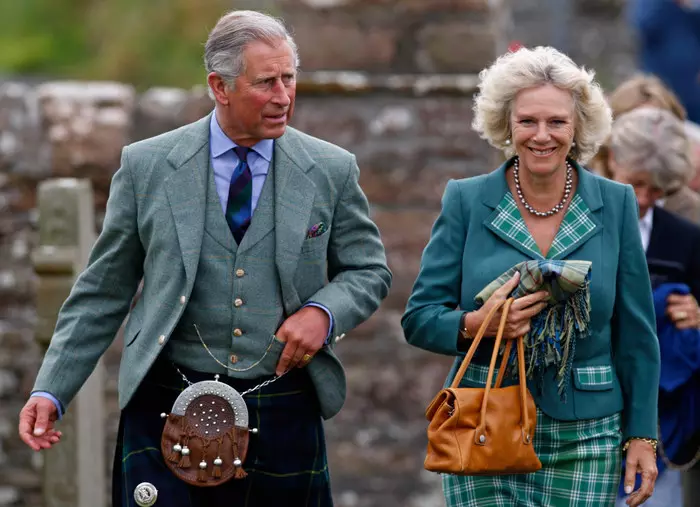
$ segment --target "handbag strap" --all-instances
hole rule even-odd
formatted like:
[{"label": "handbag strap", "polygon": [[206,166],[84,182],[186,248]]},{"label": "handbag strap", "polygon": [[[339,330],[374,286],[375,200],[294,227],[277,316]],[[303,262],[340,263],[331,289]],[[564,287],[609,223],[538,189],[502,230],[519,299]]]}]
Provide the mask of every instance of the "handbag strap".
[{"label": "handbag strap", "polygon": [[498,302],[488,313],[472,342],[465,356],[459,369],[456,374],[450,387],[453,388],[457,388],[463,377],[476,351],[476,350],[484,335],[488,326],[498,310],[507,302],[504,300]]},{"label": "handbag strap", "polygon": [[[490,364],[482,402],[479,426],[476,429],[474,437],[476,445],[484,445],[487,439],[485,434],[486,420],[486,413],[489,395],[499,348],[507,320],[510,307],[515,299],[509,297],[503,306],[503,310],[495,342]],[[517,337],[518,362],[519,384],[521,412],[521,422],[522,436],[525,443],[529,444],[531,440],[529,433],[530,426],[527,408],[527,392],[525,376],[525,364],[523,336]],[[502,381],[501,374],[499,371],[499,377]],[[504,362],[508,361],[504,358]]]}]

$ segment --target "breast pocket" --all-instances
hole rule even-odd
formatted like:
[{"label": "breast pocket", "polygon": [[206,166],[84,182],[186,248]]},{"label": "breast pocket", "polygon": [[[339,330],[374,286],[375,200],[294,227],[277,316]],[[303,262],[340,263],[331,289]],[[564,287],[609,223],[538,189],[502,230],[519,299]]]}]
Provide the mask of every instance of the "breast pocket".
[{"label": "breast pocket", "polygon": [[577,389],[585,391],[603,391],[613,389],[613,371],[611,365],[602,365],[600,366],[590,366],[574,368],[574,384]]}]

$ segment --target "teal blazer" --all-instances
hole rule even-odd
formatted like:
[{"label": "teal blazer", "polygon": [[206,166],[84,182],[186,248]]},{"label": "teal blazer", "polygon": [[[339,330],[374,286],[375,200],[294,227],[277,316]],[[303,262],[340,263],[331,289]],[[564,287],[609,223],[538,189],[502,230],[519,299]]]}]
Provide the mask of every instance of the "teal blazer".
[{"label": "teal blazer", "polygon": [[[638,437],[657,438],[657,404],[660,362],[650,281],[638,227],[638,209],[633,189],[597,176],[576,164],[579,180],[578,188],[555,240],[560,246],[548,258],[591,261],[591,335],[577,342],[571,380],[563,401],[557,392],[556,381],[546,381],[541,391],[529,385],[539,409],[553,418],[563,420],[599,418],[623,411],[623,438]],[[445,384],[451,382],[464,354],[458,348],[458,332],[463,312],[475,310],[475,295],[490,282],[517,263],[542,257],[532,240],[516,234],[498,220],[504,202],[510,195],[505,175],[509,161],[492,173],[467,179],[449,181],[444,193],[441,212],[433,227],[431,238],[423,253],[420,270],[402,320],[405,337],[412,345],[441,354],[457,356]],[[483,386],[492,347],[485,341],[461,385]]]}]

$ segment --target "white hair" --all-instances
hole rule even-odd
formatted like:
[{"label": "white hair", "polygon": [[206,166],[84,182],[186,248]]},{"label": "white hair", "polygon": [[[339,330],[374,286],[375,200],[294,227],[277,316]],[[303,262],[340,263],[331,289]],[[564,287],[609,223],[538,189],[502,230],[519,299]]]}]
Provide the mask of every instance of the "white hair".
[{"label": "white hair", "polygon": [[[295,69],[299,67],[299,58],[296,44],[281,20],[256,11],[239,10],[230,12],[221,17],[210,33],[205,45],[204,62],[207,73],[214,72],[221,76],[228,86],[233,89],[235,79],[245,71],[244,51],[251,42],[260,41],[275,45],[284,40],[289,45],[293,52]],[[213,99],[211,88],[208,92]]]},{"label": "white hair", "polygon": [[574,139],[576,144],[571,151],[571,156],[582,164],[590,160],[606,138],[611,128],[612,116],[601,87],[594,79],[594,73],[576,65],[569,57],[551,47],[537,47],[533,49],[523,48],[499,57],[489,68],[482,70],[479,76],[479,93],[475,96],[473,129],[493,146],[505,152],[508,157],[515,153],[514,147],[507,143],[511,136],[510,116],[514,99],[520,91],[548,84],[571,93],[575,106],[575,122]]},{"label": "white hair", "polygon": [[633,110],[618,117],[613,125],[609,146],[616,163],[623,166],[626,170],[640,172],[649,172],[655,186],[667,192],[672,192],[687,183],[693,172],[690,156],[690,146],[685,131],[685,124],[668,111],[658,108],[644,107]]}]

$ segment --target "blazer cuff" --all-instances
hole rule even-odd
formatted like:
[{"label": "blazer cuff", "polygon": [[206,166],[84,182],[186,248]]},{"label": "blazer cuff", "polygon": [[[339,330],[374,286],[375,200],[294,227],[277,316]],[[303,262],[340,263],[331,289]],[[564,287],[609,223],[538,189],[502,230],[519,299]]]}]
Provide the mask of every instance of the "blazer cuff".
[{"label": "blazer cuff", "polygon": [[334,319],[332,314],[330,310],[322,304],[314,302],[309,302],[302,306],[307,307],[309,306],[316,307],[321,309],[328,315],[329,319],[329,327],[326,338],[324,342],[325,345],[329,345],[333,331],[334,325]]},{"label": "blazer cuff", "polygon": [[58,416],[58,420],[61,420],[64,412],[62,406],[60,402],[56,397],[49,393],[44,391],[38,391],[31,393],[30,397],[42,397],[48,399],[53,402],[57,409]]}]

